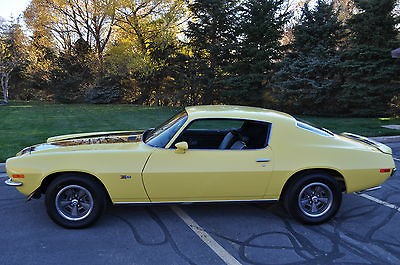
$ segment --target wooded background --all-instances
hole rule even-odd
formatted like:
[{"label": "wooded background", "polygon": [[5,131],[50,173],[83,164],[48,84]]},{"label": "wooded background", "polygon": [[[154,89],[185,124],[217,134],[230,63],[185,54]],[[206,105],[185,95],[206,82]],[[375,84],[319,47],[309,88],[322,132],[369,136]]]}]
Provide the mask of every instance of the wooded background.
[{"label": "wooded background", "polygon": [[274,108],[295,114],[368,116],[400,115],[400,59],[392,59],[390,51],[400,47],[399,25],[399,0],[329,0],[312,1],[276,0],[32,0],[22,17],[0,23],[0,64],[3,99],[55,101],[65,103],[125,103],[164,106],[207,104],[241,104]]}]

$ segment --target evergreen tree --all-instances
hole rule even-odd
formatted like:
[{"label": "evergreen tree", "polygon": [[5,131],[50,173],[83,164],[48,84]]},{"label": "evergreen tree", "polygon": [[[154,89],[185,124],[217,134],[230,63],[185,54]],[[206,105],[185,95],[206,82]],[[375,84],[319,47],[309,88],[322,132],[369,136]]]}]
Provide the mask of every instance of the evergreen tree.
[{"label": "evergreen tree", "polygon": [[187,35],[189,39],[189,44],[193,52],[192,68],[191,71],[195,76],[190,78],[198,87],[203,103],[210,104],[216,101],[221,101],[220,94],[223,86],[220,81],[222,76],[226,75],[227,68],[232,63],[233,57],[233,52],[237,44],[237,38],[236,34],[238,19],[238,11],[239,5],[238,1],[232,0],[196,0],[188,6],[192,16],[192,18],[188,25]]},{"label": "evergreen tree", "polygon": [[281,47],[280,42],[283,32],[283,28],[288,18],[289,13],[282,13],[284,0],[249,0],[244,2],[242,12],[242,18],[239,29],[238,34],[241,40],[239,49],[237,50],[236,59],[229,70],[230,74],[224,81],[226,88],[225,93],[231,103],[258,105],[262,105],[262,97],[265,84],[270,77],[275,62],[281,58]]},{"label": "evergreen tree", "polygon": [[359,11],[348,21],[351,32],[350,47],[342,56],[343,61],[342,66],[344,77],[343,91],[339,99],[341,104],[345,107],[346,111],[351,114],[364,116],[369,115],[373,116],[387,114],[391,99],[399,96],[400,84],[400,61],[395,59],[391,58],[390,51],[400,46],[396,37],[398,31],[396,28],[397,19],[392,12],[396,4],[396,0],[355,0],[356,6]]},{"label": "evergreen tree", "polygon": [[78,39],[74,44],[71,51],[67,53],[63,53],[58,56],[57,61],[58,67],[54,68],[52,76],[56,77],[52,80],[52,85],[56,100],[62,103],[80,103],[84,101],[87,90],[94,83],[95,75],[93,67],[94,63],[93,60],[95,56],[89,44],[83,39]]},{"label": "evergreen tree", "polygon": [[272,80],[270,94],[278,107],[294,113],[311,114],[331,113],[336,110],[335,95],[339,85],[339,78],[337,74],[337,66],[339,62],[338,52],[340,48],[340,41],[343,36],[343,29],[338,19],[338,15],[334,8],[333,4],[323,0],[319,0],[314,8],[310,9],[307,3],[304,5],[299,24],[294,27],[294,41],[290,48],[292,49],[287,55],[280,68]]}]

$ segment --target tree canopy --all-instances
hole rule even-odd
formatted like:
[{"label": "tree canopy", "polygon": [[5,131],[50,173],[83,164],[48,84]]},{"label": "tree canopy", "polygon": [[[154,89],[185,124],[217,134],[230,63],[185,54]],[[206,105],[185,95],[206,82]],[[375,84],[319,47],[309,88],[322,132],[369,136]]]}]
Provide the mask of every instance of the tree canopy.
[{"label": "tree canopy", "polygon": [[294,40],[290,46],[291,52],[286,55],[278,70],[272,78],[271,87],[271,95],[276,104],[281,108],[287,109],[292,112],[305,114],[326,113],[331,113],[338,110],[338,106],[336,103],[336,93],[340,84],[340,79],[337,66],[340,61],[339,54],[342,48],[343,27],[339,20],[338,13],[334,8],[334,4],[319,0],[314,8],[310,9],[308,3],[303,6],[299,23],[293,29]]},{"label": "tree canopy", "polygon": [[390,55],[392,50],[400,46],[400,42],[398,36],[399,32],[397,26],[400,18],[395,16],[393,12],[396,0],[356,0],[355,3],[359,12],[353,15],[348,22],[348,26],[350,31],[349,46],[341,55],[341,67],[343,74],[342,91],[338,98],[346,112],[354,114],[369,115],[375,115],[378,113],[385,113],[389,108],[390,102],[400,95],[400,60],[393,59]]},{"label": "tree canopy", "polygon": [[270,107],[298,114],[337,115],[356,115],[361,116],[399,114],[400,103],[400,60],[391,58],[390,51],[400,47],[399,0],[327,0],[305,1],[279,0],[63,0],[32,0],[22,16],[27,30],[23,31],[19,21],[1,22],[0,39],[0,67],[2,75],[3,101],[7,102],[8,98],[26,100],[48,100],[70,103],[86,102],[95,103],[127,103],[170,106],[204,104],[237,104]]}]

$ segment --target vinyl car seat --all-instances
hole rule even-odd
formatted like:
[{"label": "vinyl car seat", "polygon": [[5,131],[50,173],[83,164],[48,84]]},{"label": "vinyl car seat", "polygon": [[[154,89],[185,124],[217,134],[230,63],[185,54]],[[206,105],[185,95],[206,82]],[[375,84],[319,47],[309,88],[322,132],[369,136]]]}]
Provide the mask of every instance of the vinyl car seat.
[{"label": "vinyl car seat", "polygon": [[218,149],[229,149],[232,145],[237,139],[237,137],[232,131],[227,133],[222,141],[219,146]]},{"label": "vinyl car seat", "polygon": [[246,149],[246,145],[243,141],[237,140],[239,141],[235,141],[230,148],[232,150],[242,150]]}]

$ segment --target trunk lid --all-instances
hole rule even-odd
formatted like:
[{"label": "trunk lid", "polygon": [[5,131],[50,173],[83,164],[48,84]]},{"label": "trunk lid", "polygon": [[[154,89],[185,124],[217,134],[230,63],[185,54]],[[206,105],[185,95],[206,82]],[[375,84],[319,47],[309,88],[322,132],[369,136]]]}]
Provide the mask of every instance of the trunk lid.
[{"label": "trunk lid", "polygon": [[384,144],[371,139],[366,137],[351,133],[342,133],[341,135],[352,140],[366,144],[374,147],[380,151],[386,154],[392,155],[392,149],[388,146]]}]

